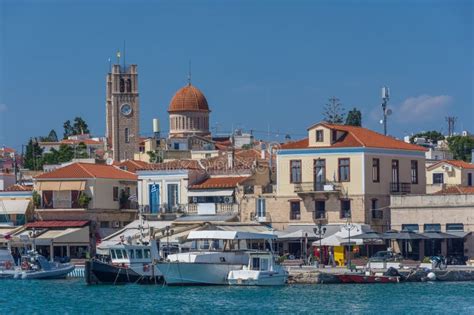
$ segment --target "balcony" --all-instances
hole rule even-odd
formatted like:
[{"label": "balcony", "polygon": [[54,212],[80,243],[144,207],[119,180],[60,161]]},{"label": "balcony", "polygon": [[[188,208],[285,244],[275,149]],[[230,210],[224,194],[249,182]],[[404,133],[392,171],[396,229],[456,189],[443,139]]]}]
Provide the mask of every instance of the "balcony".
[{"label": "balcony", "polygon": [[206,214],[210,215],[215,214],[233,214],[238,213],[238,204],[228,203],[192,203],[188,204],[186,213],[191,214]]},{"label": "balcony", "polygon": [[323,193],[340,192],[340,187],[338,183],[336,183],[327,181],[325,182],[306,182],[298,183],[294,184],[295,193],[300,194],[306,194]]},{"label": "balcony", "polygon": [[407,194],[411,193],[411,183],[393,182],[391,182],[390,185],[390,193],[395,194]]}]

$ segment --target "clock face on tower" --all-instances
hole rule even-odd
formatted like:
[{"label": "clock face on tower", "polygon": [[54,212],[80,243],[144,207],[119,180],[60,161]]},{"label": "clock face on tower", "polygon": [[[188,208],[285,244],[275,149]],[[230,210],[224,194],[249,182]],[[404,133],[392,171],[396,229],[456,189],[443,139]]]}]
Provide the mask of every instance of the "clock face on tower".
[{"label": "clock face on tower", "polygon": [[121,114],[125,116],[129,116],[132,112],[132,107],[128,104],[123,104],[120,109]]}]

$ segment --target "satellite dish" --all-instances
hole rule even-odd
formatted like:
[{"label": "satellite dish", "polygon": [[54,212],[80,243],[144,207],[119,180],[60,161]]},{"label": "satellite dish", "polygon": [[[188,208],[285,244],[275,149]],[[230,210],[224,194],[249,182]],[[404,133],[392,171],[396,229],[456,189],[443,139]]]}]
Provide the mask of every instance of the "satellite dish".
[{"label": "satellite dish", "polygon": [[107,158],[106,161],[107,166],[108,165],[112,165],[113,163],[113,159],[111,158]]},{"label": "satellite dish", "polygon": [[382,124],[383,124],[383,120],[380,120],[379,123]]},{"label": "satellite dish", "polygon": [[387,109],[386,111],[386,115],[389,116],[392,114],[392,110],[391,109]]}]

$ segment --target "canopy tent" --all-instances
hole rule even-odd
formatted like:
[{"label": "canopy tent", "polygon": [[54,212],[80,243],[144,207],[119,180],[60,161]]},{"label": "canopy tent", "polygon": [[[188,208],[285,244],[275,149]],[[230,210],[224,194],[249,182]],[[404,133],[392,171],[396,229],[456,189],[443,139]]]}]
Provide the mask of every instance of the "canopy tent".
[{"label": "canopy tent", "polygon": [[275,239],[278,237],[272,234],[258,233],[245,232],[235,231],[209,230],[204,230],[200,231],[191,231],[186,239],[191,240],[202,240],[206,239],[211,240],[217,239],[228,240],[256,240],[271,239]]},{"label": "canopy tent", "polygon": [[278,240],[298,240],[306,238],[311,239],[319,239],[319,235],[315,234],[313,231],[309,232],[307,232],[302,230],[298,230],[293,232],[287,233],[283,233],[279,235],[278,236]]},{"label": "canopy tent", "polygon": [[445,233],[437,231],[435,232],[427,232],[420,234],[430,239],[453,239],[462,238],[462,237],[452,234]]},{"label": "canopy tent", "polygon": [[352,235],[349,244],[349,239],[342,236],[338,233],[337,233],[325,238],[324,238],[320,241],[315,241],[311,244],[314,246],[333,246],[354,245],[362,245],[363,243],[362,239],[352,238]]},{"label": "canopy tent", "polygon": [[188,197],[205,197],[224,196],[231,196],[234,194],[234,190],[201,190],[197,191],[189,190],[188,193]]},{"label": "canopy tent", "polygon": [[353,237],[354,239],[371,240],[382,240],[383,238],[382,234],[378,233],[374,231],[370,231],[357,235],[351,236],[351,240]]},{"label": "canopy tent", "polygon": [[383,234],[383,238],[385,239],[396,240],[418,240],[427,239],[429,238],[421,234],[411,231],[402,231],[398,232],[394,230],[389,230]]},{"label": "canopy tent", "polygon": [[35,244],[38,245],[66,244],[82,244],[89,245],[89,226],[80,228],[69,228],[56,230],[51,229],[37,236],[34,240]]},{"label": "canopy tent", "polygon": [[22,199],[18,200],[0,200],[0,214],[25,214],[27,210],[30,203],[30,199],[26,199],[20,200]]}]

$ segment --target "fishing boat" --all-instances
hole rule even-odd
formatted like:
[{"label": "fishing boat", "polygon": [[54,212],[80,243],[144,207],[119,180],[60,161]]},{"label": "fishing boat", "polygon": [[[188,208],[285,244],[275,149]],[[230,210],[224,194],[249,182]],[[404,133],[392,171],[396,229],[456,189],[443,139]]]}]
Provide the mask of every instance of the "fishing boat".
[{"label": "fishing boat", "polygon": [[[75,269],[74,265],[67,263],[50,262],[46,258],[35,251],[33,250],[27,252],[27,254],[21,257],[21,265],[16,267],[12,256],[11,259],[4,260],[2,267],[0,270],[0,278],[27,279],[59,279],[66,278],[68,274]],[[6,253],[2,253],[2,257],[6,257]]]},{"label": "fishing boat", "polygon": [[270,252],[254,252],[249,254],[249,258],[248,265],[239,270],[233,270],[228,273],[228,282],[230,285],[255,286],[272,286],[285,285],[288,278],[288,272],[280,265],[276,263],[273,254]]},{"label": "fishing boat", "polygon": [[335,276],[343,283],[396,283],[400,282],[400,277],[398,276],[375,275],[374,275],[370,274],[340,274]]},{"label": "fishing boat", "polygon": [[102,257],[92,259],[86,263],[86,282],[89,284],[120,284],[129,283],[152,284],[162,283],[162,275],[156,266],[156,262],[159,258],[156,240],[151,240],[150,244],[127,244],[123,243],[107,247],[109,254]]},{"label": "fishing boat", "polygon": [[168,255],[167,260],[157,264],[158,268],[163,275],[166,284],[171,285],[227,285],[229,272],[241,269],[248,264],[250,248],[250,243],[259,244],[263,247],[265,246],[265,240],[271,240],[277,237],[271,234],[255,233],[235,231],[207,230],[201,231],[191,231],[186,239],[193,243],[191,251],[186,253],[179,253]]}]

